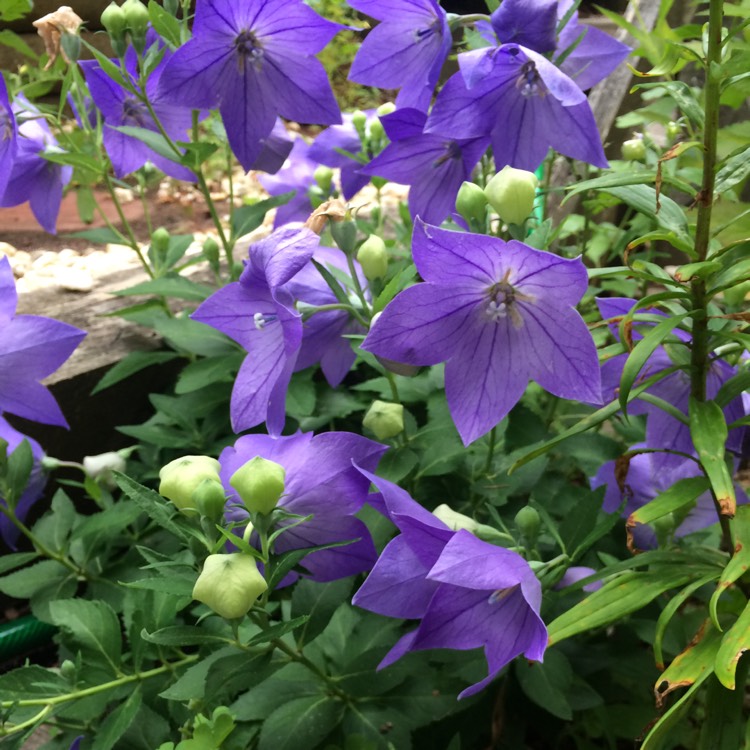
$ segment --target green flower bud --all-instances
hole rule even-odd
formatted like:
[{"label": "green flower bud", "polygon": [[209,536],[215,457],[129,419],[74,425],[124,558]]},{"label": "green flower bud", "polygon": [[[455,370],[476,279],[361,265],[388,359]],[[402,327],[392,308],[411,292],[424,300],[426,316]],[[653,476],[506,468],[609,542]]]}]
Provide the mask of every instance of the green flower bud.
[{"label": "green flower bud", "polygon": [[371,281],[375,279],[383,278],[386,275],[388,267],[388,253],[384,242],[378,235],[370,235],[360,247],[357,252],[357,258],[367,279]]},{"label": "green flower bud", "polygon": [[387,102],[377,107],[376,112],[377,116],[380,117],[385,116],[392,113],[396,110],[396,105],[392,102]]},{"label": "green flower bud", "polygon": [[194,586],[192,594],[193,598],[209,606],[214,612],[227,619],[234,619],[242,617],[249,611],[255,601],[268,587],[265,580],[258,570],[255,560],[252,556],[240,553],[210,555],[206,558],[203,569]]},{"label": "green flower bud", "polygon": [[367,121],[367,117],[365,113],[360,110],[356,110],[352,115],[352,124],[359,135],[361,140],[364,136]]},{"label": "green flower bud", "polygon": [[218,273],[220,256],[220,249],[216,240],[211,237],[207,237],[203,244],[202,250],[204,256],[213,270]]},{"label": "green flower bud", "polygon": [[622,145],[621,154],[623,159],[633,161],[641,161],[645,160],[646,152],[646,147],[642,138],[634,138],[625,141]]},{"label": "green flower bud", "polygon": [[146,6],[139,0],[126,0],[122,7],[125,18],[132,43],[138,53],[142,55],[145,49],[146,38],[146,34],[150,18]]},{"label": "green flower bud", "polygon": [[219,471],[221,466],[217,460],[206,456],[186,456],[175,460],[164,466],[159,473],[160,480],[159,493],[173,503],[180,511],[189,515],[197,514],[198,510],[193,497],[193,493],[202,482],[207,479],[220,482]]},{"label": "green flower bud", "polygon": [[446,504],[441,504],[432,511],[434,515],[453,531],[466,530],[475,535],[480,525],[480,524],[473,519],[452,509]]},{"label": "green flower bud", "polygon": [[403,414],[404,410],[403,405],[375,400],[363,419],[363,426],[372,432],[378,440],[384,440],[394,437],[402,432],[404,428],[404,423]]},{"label": "green flower bud", "polygon": [[333,175],[333,171],[329,166],[321,165],[314,170],[314,179],[321,191],[327,196],[331,191]]},{"label": "green flower bud", "polygon": [[667,138],[670,142],[674,142],[682,133],[682,127],[680,123],[674,121],[670,121],[666,126],[665,130]]},{"label": "green flower bud", "polygon": [[381,140],[385,135],[385,131],[383,126],[379,119],[375,118],[370,124],[369,130],[371,139],[375,141]]},{"label": "green flower bud", "polygon": [[487,198],[484,191],[479,186],[472,182],[464,181],[458,192],[456,200],[456,209],[461,216],[468,222],[472,221],[481,222],[484,220],[487,203]]},{"label": "green flower bud", "polygon": [[532,211],[538,185],[538,178],[531,172],[506,166],[489,181],[484,190],[488,202],[504,223],[522,225]]},{"label": "green flower bud", "polygon": [[72,682],[75,678],[77,673],[77,668],[74,662],[69,659],[65,659],[60,666],[60,672],[61,676],[67,680]]},{"label": "green flower bud", "polygon": [[106,30],[111,37],[123,39],[127,30],[127,23],[125,15],[121,7],[114,2],[111,2],[102,13],[100,18],[102,27]]},{"label": "green flower bud", "polygon": [[541,524],[541,520],[537,511],[532,506],[525,506],[519,510],[515,517],[515,523],[525,540],[529,546],[535,544],[539,534]]},{"label": "green flower bud", "polygon": [[159,265],[162,265],[166,258],[170,241],[170,233],[165,227],[160,227],[155,230],[151,236],[150,248],[151,252],[152,260]]},{"label": "green flower bud", "polygon": [[191,497],[191,501],[200,513],[215,522],[220,520],[223,514],[226,500],[226,496],[223,485],[218,481],[214,479],[204,479],[194,490]]},{"label": "green flower bud", "polygon": [[285,488],[285,468],[278,463],[256,456],[241,467],[233,474],[229,481],[232,487],[237,491],[245,506],[250,511],[266,515],[274,509]]},{"label": "green flower bud", "polygon": [[337,246],[347,255],[351,255],[354,251],[356,244],[357,228],[355,222],[350,220],[344,220],[342,221],[329,223],[331,234]]}]

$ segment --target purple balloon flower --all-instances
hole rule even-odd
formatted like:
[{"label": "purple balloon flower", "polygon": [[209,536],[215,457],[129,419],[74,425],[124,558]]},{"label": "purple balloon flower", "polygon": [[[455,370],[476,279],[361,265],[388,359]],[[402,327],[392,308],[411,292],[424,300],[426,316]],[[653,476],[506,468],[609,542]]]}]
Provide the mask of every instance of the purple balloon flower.
[{"label": "purple balloon flower", "polygon": [[445,362],[446,395],[451,413],[464,444],[471,443],[501,421],[522,396],[530,379],[557,396],[600,404],[600,373],[596,350],[589,331],[575,308],[588,286],[586,270],[580,259],[565,259],[515,241],[507,242],[493,237],[442,230],[417,222],[413,239],[413,260],[424,282],[404,290],[386,307],[362,346],[380,356],[413,365],[430,365]]},{"label": "purple balloon flower", "polygon": [[301,315],[294,309],[294,299],[285,285],[311,258],[319,243],[319,237],[308,229],[283,227],[250,247],[249,256],[240,279],[218,290],[200,305],[191,317],[213,327],[227,335],[248,351],[235,382],[231,399],[231,419],[233,431],[240,432],[266,422],[269,433],[279,435],[284,427],[286,391],[297,360],[303,333]]},{"label": "purple balloon flower", "polygon": [[505,44],[495,48],[485,48],[458,55],[461,71],[450,78],[439,94],[427,122],[426,131],[461,139],[490,136],[496,168],[507,166],[533,171],[541,164],[550,148],[568,156],[601,167],[608,167],[592,111],[584,94],[577,84],[541,55],[517,44]]},{"label": "purple balloon flower", "polygon": [[[96,60],[80,61],[94,103],[101,113],[104,125],[103,132],[103,143],[111,161],[116,177],[121,178],[135,171],[150,161],[166,174],[177,179],[195,181],[196,177],[190,170],[156,153],[142,141],[115,129],[122,126],[138,127],[155,132],[159,130],[146,105],[132,93],[121,86],[107,75]],[[169,137],[175,141],[184,140],[192,122],[192,112],[188,107],[168,103],[159,90],[159,79],[172,54],[169,50],[165,50],[161,61],[149,76],[145,91],[154,111]],[[125,68],[122,72],[137,89],[138,78],[138,60],[134,49],[130,46],[125,58]],[[111,61],[119,66],[119,61]]]},{"label": "purple balloon flower", "polygon": [[86,334],[73,326],[53,319],[32,315],[16,314],[17,298],[13,273],[8,258],[0,258],[0,363],[0,414],[7,412],[29,420],[66,427],[67,423],[56,401],[47,388],[38,382],[50,375],[64,363]]},{"label": "purple balloon flower", "polygon": [[0,74],[0,200],[2,198],[8,183],[11,171],[17,153],[17,127],[13,110],[10,103],[4,78]]},{"label": "purple balloon flower", "polygon": [[[44,456],[44,452],[38,442],[21,433],[10,425],[5,419],[0,416],[0,439],[8,442],[7,451],[8,456],[15,451],[24,439],[29,442],[34,460],[33,467],[26,487],[15,506],[15,514],[22,522],[34,504],[42,495],[46,482],[46,477],[41,466],[41,460]],[[7,545],[14,548],[20,532],[9,520],[5,515],[0,514],[0,535]],[[5,499],[0,495],[0,503],[6,504]]]},{"label": "purple balloon flower", "polygon": [[38,109],[20,94],[15,97],[12,107],[18,126],[18,137],[16,143],[16,153],[12,163],[4,193],[0,197],[0,207],[12,207],[28,201],[35,217],[44,230],[55,235],[57,218],[60,208],[64,187],[72,177],[73,167],[56,164],[44,158],[42,154],[46,149],[59,150],[58,144]]},{"label": "purple balloon flower", "polygon": [[251,170],[259,170],[271,174],[277,173],[289,156],[294,144],[281,120],[277,119],[269,136],[261,140],[262,150],[251,166]]},{"label": "purple balloon flower", "polygon": [[[219,458],[222,482],[230,494],[226,514],[229,520],[240,521],[248,517],[229,482],[230,477],[248,461],[257,456],[276,462],[286,469],[285,490],[277,506],[290,513],[314,517],[280,534],[275,543],[276,553],[357,539],[350,545],[314,552],[304,558],[302,563],[313,579],[322,582],[334,580],[372,569],[377,555],[367,527],[354,516],[367,499],[370,480],[359,471],[357,466],[373,472],[387,447],[358,435],[340,432],[329,432],[324,434],[302,433],[278,438],[254,434],[240,437],[233,447],[225,448]],[[292,521],[281,521],[280,525],[289,525]]]},{"label": "purple balloon flower", "polygon": [[296,138],[283,168],[274,175],[259,175],[258,180],[269,194],[273,196],[279,195],[292,191],[296,191],[291,200],[277,209],[273,227],[277,228],[287,223],[296,221],[305,222],[312,212],[313,207],[307,190],[315,184],[314,174],[318,165],[310,157],[309,152],[311,147],[301,138]]},{"label": "purple balloon flower", "polygon": [[[308,157],[317,163],[340,169],[342,194],[345,200],[349,200],[369,182],[369,177],[359,172],[363,165],[354,159],[340,152],[345,151],[355,156],[362,151],[362,142],[352,121],[353,113],[343,113],[343,124],[331,126],[319,134],[310,146]],[[375,109],[364,110],[367,125],[376,118]],[[371,159],[373,154],[368,154]]]},{"label": "purple balloon flower", "polygon": [[166,65],[159,83],[159,92],[165,101],[197,108],[219,107],[231,148],[245,169],[250,169],[262,148],[261,141],[272,131],[277,115],[302,123],[334,124],[340,122],[340,113],[322,65],[314,57],[342,27],[322,18],[300,0],[197,0],[192,39],[178,49]]},{"label": "purple balloon flower", "polygon": [[381,493],[384,512],[402,532],[384,549],[372,571],[353,599],[354,605],[391,617],[420,620],[419,626],[399,640],[378,666],[384,668],[411,651],[439,648],[462,650],[483,648],[488,664],[488,676],[459,694],[459,699],[475,694],[488,685],[506,664],[522,653],[529,659],[541,662],[546,647],[547,631],[540,617],[541,586],[527,562],[516,553],[480,540],[465,530],[452,531],[396,485],[371,474],[366,474]]},{"label": "purple balloon flower", "polygon": [[365,175],[376,175],[398,183],[410,185],[409,198],[409,209],[412,217],[418,216],[427,223],[439,224],[454,211],[456,196],[462,183],[470,178],[471,173],[490,143],[487,137],[457,140],[436,134],[422,132],[427,116],[416,109],[401,109],[381,119],[391,143],[360,172]]},{"label": "purple balloon flower", "polygon": [[445,12],[435,0],[347,0],[358,11],[379,20],[380,24],[367,35],[352,64],[349,78],[361,84],[388,89],[401,88],[396,102],[399,107],[412,107],[423,110],[428,108],[444,62],[451,48],[452,40]]},{"label": "purple balloon flower", "polygon": [[[650,448],[671,450],[691,455],[695,454],[689,427],[667,412],[650,403],[637,399],[628,404],[628,413],[647,415],[646,445]],[[657,396],[681,411],[687,416],[691,389],[690,375],[687,369],[679,369],[648,388],[647,392]],[[604,399],[610,401],[616,399],[623,368],[629,354],[622,354],[607,360],[601,367]],[[708,399],[714,398],[725,381],[737,374],[737,370],[719,358],[711,361],[707,374],[706,393]],[[617,319],[626,315],[636,302],[623,298],[601,298],[596,300],[602,317],[613,321],[611,328],[616,337],[618,334]],[[652,353],[640,374],[636,384],[675,365],[666,347],[660,346]],[[746,412],[742,397],[738,396],[725,407],[724,414],[728,424],[742,418]],[[653,460],[657,465],[665,468],[683,465],[683,458],[669,453],[658,453]],[[726,447],[736,453],[741,453],[743,433],[741,428],[734,428],[729,434]],[[643,336],[638,329],[647,330],[653,323],[637,322],[632,331],[633,339],[637,341]],[[687,332],[675,330],[673,334],[687,346],[692,338]],[[653,309],[641,311],[655,314]]]},{"label": "purple balloon flower", "polygon": [[491,24],[499,43],[513,43],[518,44],[542,54],[553,51],[556,46],[556,29],[558,21],[558,0],[504,0],[491,16]]}]

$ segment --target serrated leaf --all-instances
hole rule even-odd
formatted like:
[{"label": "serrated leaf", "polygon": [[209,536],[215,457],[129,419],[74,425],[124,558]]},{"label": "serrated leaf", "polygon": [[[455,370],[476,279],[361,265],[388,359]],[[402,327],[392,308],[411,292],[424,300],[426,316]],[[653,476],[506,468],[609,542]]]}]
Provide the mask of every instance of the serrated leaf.
[{"label": "serrated leaf", "polygon": [[211,633],[200,627],[183,625],[176,625],[166,627],[152,633],[144,631],[140,634],[146,641],[160,645],[174,647],[179,647],[209,644],[227,643],[232,638]]},{"label": "serrated leaf", "polygon": [[308,621],[310,616],[305,614],[288,621],[283,622],[273,625],[254,636],[247,642],[246,646],[253,646],[269,642],[272,640],[277,639],[303,625]]},{"label": "serrated leaf", "polygon": [[202,699],[205,695],[207,678],[209,671],[214,664],[222,660],[233,660],[242,658],[244,655],[238,652],[236,648],[231,646],[226,646],[215,651],[200,661],[190,666],[168,687],[158,695],[168,700],[183,701]]},{"label": "serrated leaf", "polygon": [[200,302],[206,299],[214,290],[210,287],[193,281],[187,278],[175,274],[149,280],[123,290],[118,290],[113,293],[118,296],[151,295],[162,296]]},{"label": "serrated leaf", "polygon": [[154,321],[154,329],[176,347],[183,349],[191,353],[206,356],[214,356],[234,353],[238,347],[225,335],[212,327],[189,318],[170,318],[164,317]]},{"label": "serrated leaf", "polygon": [[125,701],[119,705],[108,715],[97,729],[90,750],[111,750],[133,722],[140,708],[142,701],[141,687],[137,684]]},{"label": "serrated leaf", "polygon": [[221,381],[233,382],[236,373],[245,355],[241,351],[233,354],[201,359],[187,364],[180,373],[174,391],[179,395],[193,392],[211,384]]},{"label": "serrated leaf", "polygon": [[274,711],[264,722],[259,739],[258,750],[299,750],[299,748],[313,748],[321,741],[340,723],[344,710],[344,704],[325,695],[320,696],[304,697],[289,702]]},{"label": "serrated leaf", "polygon": [[181,355],[174,352],[153,352],[135,351],[129,353],[106,372],[90,393],[93,395],[117,383],[146,368],[156,364],[162,364],[177,358]]},{"label": "serrated leaf", "polygon": [[329,622],[331,617],[342,601],[347,600],[351,593],[353,582],[350,578],[325,583],[321,583],[308,579],[302,579],[296,585],[292,594],[292,603],[291,616],[295,618],[303,614],[307,614],[308,618],[302,625],[296,635],[297,642],[301,647],[304,643],[312,640],[325,629]]},{"label": "serrated leaf", "polygon": [[52,581],[65,579],[73,575],[66,567],[54,560],[45,560],[0,578],[0,591],[6,595],[21,599],[29,599],[37,592],[50,585]]},{"label": "serrated leaf", "polygon": [[518,660],[515,665],[515,673],[523,691],[527,697],[553,715],[567,721],[573,718],[573,710],[568,700],[568,695],[573,679],[573,671],[567,658],[559,650],[551,649],[546,652],[543,663]]},{"label": "serrated leaf", "polygon": [[39,553],[35,552],[19,552],[15,553],[11,553],[0,555],[0,574],[3,574],[14,569],[25,565],[39,558]]}]

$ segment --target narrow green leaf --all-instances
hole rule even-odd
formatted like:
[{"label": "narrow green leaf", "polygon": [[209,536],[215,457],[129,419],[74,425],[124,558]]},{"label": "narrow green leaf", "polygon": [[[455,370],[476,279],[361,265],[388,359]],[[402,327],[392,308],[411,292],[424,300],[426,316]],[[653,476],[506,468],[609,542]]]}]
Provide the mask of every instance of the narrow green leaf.
[{"label": "narrow green leaf", "polygon": [[295,190],[257,202],[248,206],[243,206],[233,211],[232,216],[231,236],[235,240],[253,231],[262,224],[267,212],[273,208],[286,204],[296,194]]},{"label": "narrow green leaf", "polygon": [[251,646],[269,642],[282,636],[290,632],[303,625],[310,619],[310,615],[301,615],[291,620],[273,625],[267,629],[256,635],[251,638],[246,645]]},{"label": "narrow green leaf", "polygon": [[118,296],[149,295],[155,295],[201,302],[207,298],[214,290],[210,287],[195,282],[180,275],[174,274],[140,283],[122,290],[115,291],[114,294]]},{"label": "narrow green leaf", "polygon": [[179,21],[154,0],[149,0],[148,5],[149,18],[154,30],[174,48],[179,47],[181,42],[181,27]]},{"label": "narrow green leaf", "polygon": [[627,520],[626,525],[630,532],[637,524],[648,524],[671,513],[681,510],[693,505],[698,497],[709,489],[709,482],[705,476],[682,478],[666,490],[660,493],[652,500],[632,513]]},{"label": "narrow green leaf", "polygon": [[321,275],[335,296],[338,302],[349,306],[351,303],[341,285],[327,268],[313,258],[312,263]]},{"label": "narrow green leaf", "polygon": [[125,701],[119,705],[108,715],[97,729],[91,746],[91,750],[111,750],[130,726],[134,720],[141,706],[142,698],[140,685],[136,685]]},{"label": "narrow green leaf", "polygon": [[39,553],[35,552],[17,552],[0,555],[0,574],[3,574],[14,569],[22,566],[37,559],[39,557]]},{"label": "narrow green leaf", "polygon": [[750,506],[745,505],[738,508],[733,525],[735,544],[733,554],[720,576],[718,585],[709,602],[709,613],[717,629],[721,632],[722,628],[719,623],[717,607],[720,597],[731,585],[747,572],[750,567]]},{"label": "narrow green leaf", "polygon": [[730,690],[734,690],[736,686],[735,676],[738,662],[743,653],[750,648],[750,601],[739,617],[724,636],[717,654],[714,667],[716,676],[723,686]]},{"label": "narrow green leaf", "polygon": [[728,156],[717,172],[714,190],[716,194],[720,194],[728,190],[744,180],[750,173],[750,147],[738,149]]},{"label": "narrow green leaf", "polygon": [[176,625],[166,627],[152,633],[142,630],[141,637],[146,641],[159,645],[173,647],[181,647],[208,644],[228,643],[232,641],[231,637],[217,635],[209,632],[204,628],[193,626],[186,626]]},{"label": "narrow green leaf", "polygon": [[128,354],[107,371],[92,390],[91,395],[95,394],[113,385],[150,366],[167,362],[180,357],[176,352],[155,352],[135,351]]},{"label": "narrow green leaf", "polygon": [[0,591],[8,596],[21,599],[30,599],[34,594],[48,586],[53,582],[63,580],[73,575],[66,567],[54,560],[43,560],[30,566],[9,574],[0,578]]},{"label": "narrow green leaf", "polygon": [[124,134],[137,139],[143,143],[149,148],[162,157],[176,163],[180,163],[181,155],[175,152],[161,133],[143,128],[131,126],[109,126]]}]

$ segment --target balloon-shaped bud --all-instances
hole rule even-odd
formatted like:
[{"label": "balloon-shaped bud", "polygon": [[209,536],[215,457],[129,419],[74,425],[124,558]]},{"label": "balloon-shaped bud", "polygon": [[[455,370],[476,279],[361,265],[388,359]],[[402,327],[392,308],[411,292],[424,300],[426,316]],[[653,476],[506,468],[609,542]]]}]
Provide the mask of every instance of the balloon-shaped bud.
[{"label": "balloon-shaped bud", "polygon": [[159,493],[173,503],[180,511],[189,515],[194,515],[199,512],[192,494],[205,479],[220,481],[219,473],[220,465],[217,460],[206,456],[186,456],[175,460],[162,467],[159,473],[160,480]]},{"label": "balloon-shaped bud", "polygon": [[207,237],[204,242],[202,248],[203,254],[212,269],[217,274],[219,270],[220,254],[220,249],[216,240],[212,237]]},{"label": "balloon-shaped bud", "polygon": [[119,452],[107,452],[106,453],[90,456],[85,456],[82,463],[85,473],[91,478],[109,487],[115,487],[112,474],[113,471],[121,472],[125,471],[126,465],[126,460]]},{"label": "balloon-shaped bud", "polygon": [[375,400],[363,419],[363,426],[372,432],[378,440],[385,440],[394,437],[402,432],[404,428],[404,410],[403,405]]},{"label": "balloon-shaped bud", "polygon": [[462,184],[458,192],[456,200],[456,210],[466,221],[471,222],[471,221],[480,222],[484,220],[487,205],[488,201],[484,191],[476,183],[465,181]]},{"label": "balloon-shaped bud", "polygon": [[379,141],[383,139],[385,135],[385,131],[383,126],[379,119],[375,118],[370,124],[369,128],[370,138],[374,141]]},{"label": "balloon-shaped bud", "polygon": [[378,117],[382,117],[392,113],[396,110],[396,105],[392,102],[385,102],[376,109],[376,113]]},{"label": "balloon-shaped bud", "polygon": [[204,516],[217,523],[222,517],[226,500],[226,494],[223,485],[218,481],[214,479],[204,479],[196,488],[193,493],[191,498],[198,511]]},{"label": "balloon-shaped bud", "polygon": [[127,30],[127,21],[123,9],[114,2],[111,2],[102,13],[100,19],[102,27],[107,31],[110,36],[122,38]]},{"label": "balloon-shaped bud", "polygon": [[257,455],[238,469],[231,477],[229,481],[231,485],[237,492],[246,508],[250,511],[265,515],[271,512],[276,506],[284,491],[286,471],[280,464],[261,457]]},{"label": "balloon-shaped bud", "polygon": [[530,506],[525,506],[519,510],[515,517],[515,523],[520,532],[529,546],[535,544],[539,534],[541,524],[541,520],[538,512]]},{"label": "balloon-shaped bud", "polygon": [[345,219],[342,221],[331,223],[329,225],[332,237],[338,248],[348,255],[351,255],[354,251],[356,246],[357,232],[357,227],[355,221]]},{"label": "balloon-shaped bud", "polygon": [[152,260],[159,265],[162,265],[166,258],[168,251],[170,240],[170,233],[165,227],[160,227],[155,230],[151,236],[151,240],[150,245]]},{"label": "balloon-shaped bud", "polygon": [[361,266],[365,276],[368,280],[372,280],[382,278],[386,275],[388,267],[388,253],[384,242],[378,235],[370,235],[359,248],[356,256]]},{"label": "balloon-shaped bud", "polygon": [[139,0],[126,0],[122,7],[132,44],[140,55],[144,52],[146,44],[146,34],[150,18],[148,10],[144,4]]},{"label": "balloon-shaped bud", "polygon": [[358,110],[353,113],[351,122],[361,139],[364,137],[367,120],[367,116],[362,110]]},{"label": "balloon-shaped bud", "polygon": [[314,170],[314,179],[317,185],[326,196],[331,192],[333,175],[333,171],[329,166],[321,165]]},{"label": "balloon-shaped bud", "polygon": [[240,553],[210,555],[206,558],[203,569],[194,586],[192,594],[193,598],[205,604],[222,617],[232,619],[243,617],[251,608],[256,600],[268,587],[266,581],[258,570],[255,560],[252,556]]},{"label": "balloon-shaped bud", "polygon": [[489,181],[484,190],[488,202],[504,223],[522,225],[533,209],[538,181],[535,175],[531,172],[506,166]]},{"label": "balloon-shaped bud", "polygon": [[623,142],[621,150],[622,158],[626,160],[635,161],[641,161],[645,160],[646,154],[646,147],[642,138],[637,137]]}]

